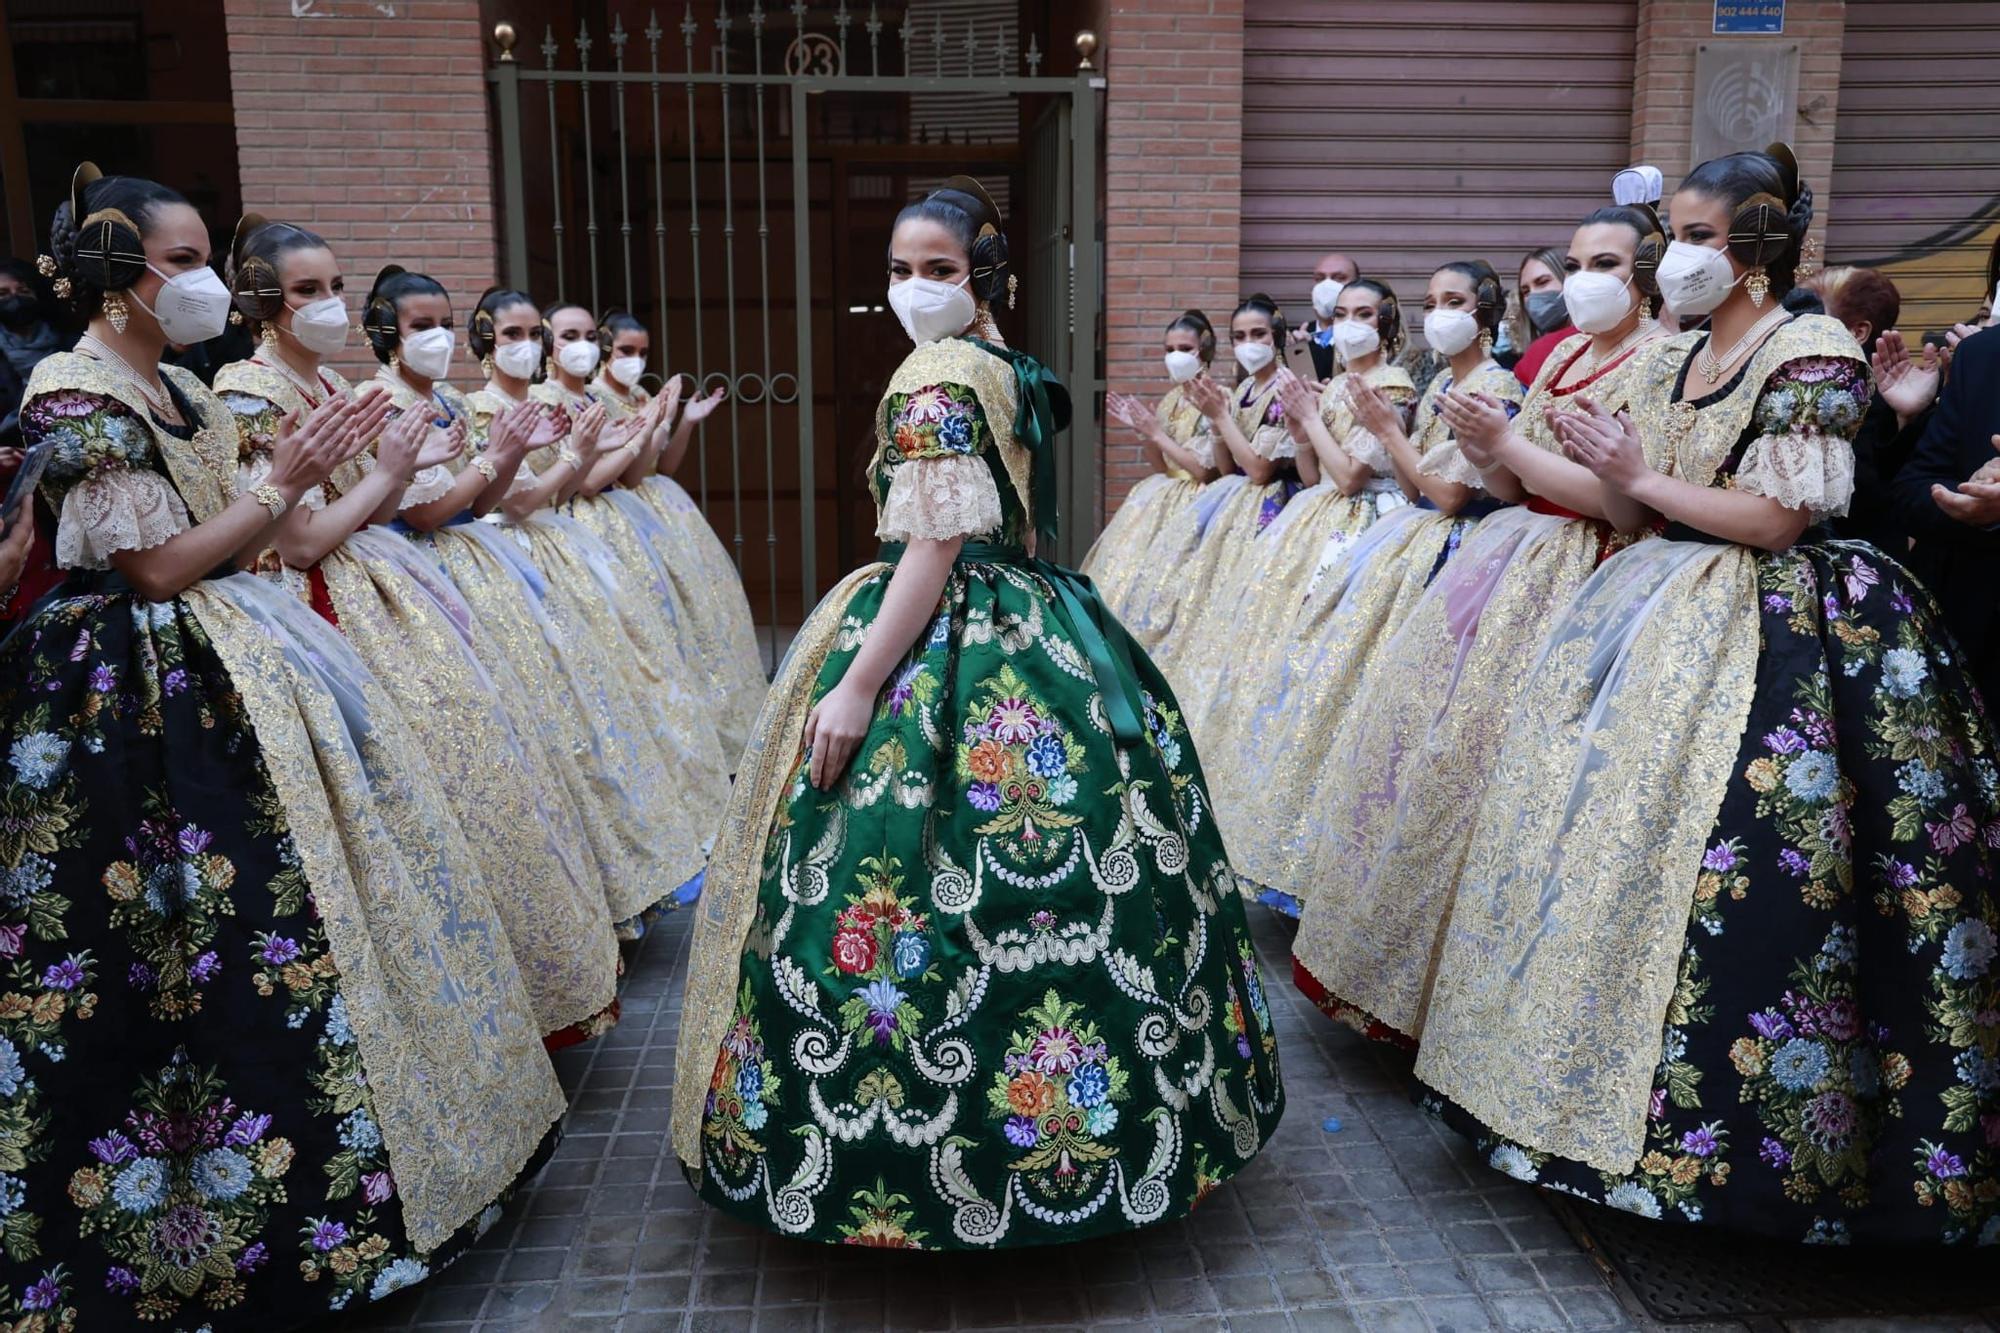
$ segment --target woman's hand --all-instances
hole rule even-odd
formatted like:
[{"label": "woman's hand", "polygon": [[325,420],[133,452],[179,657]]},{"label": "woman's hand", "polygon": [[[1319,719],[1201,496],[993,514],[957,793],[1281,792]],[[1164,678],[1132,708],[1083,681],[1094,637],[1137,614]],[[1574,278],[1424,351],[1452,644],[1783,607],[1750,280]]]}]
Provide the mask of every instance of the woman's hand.
[{"label": "woman's hand", "polygon": [[874,699],[850,688],[844,680],[820,700],[811,711],[805,723],[804,739],[810,762],[809,780],[817,790],[830,790],[841,778],[868,730],[874,712]]},{"label": "woman's hand", "polygon": [[1900,423],[1906,423],[1927,409],[1937,397],[1943,372],[1949,360],[1949,352],[1942,354],[1934,346],[1922,345],[1922,360],[1913,357],[1900,330],[1885,330],[1878,338],[1871,362],[1877,389],[1883,399],[1896,413]]},{"label": "woman's hand", "polygon": [[1570,456],[1612,487],[1627,494],[1651,472],[1637,431],[1628,414],[1622,411],[1613,416],[1593,400],[1578,396],[1579,410],[1565,416],[1559,424],[1560,438]]},{"label": "woman's hand", "polygon": [[1319,415],[1319,397],[1311,385],[1301,379],[1288,369],[1278,371],[1278,388],[1281,404],[1288,418],[1295,424],[1300,426]]},{"label": "woman's hand", "polygon": [[698,397],[688,402],[684,415],[686,422],[690,425],[699,425],[715,412],[727,397],[727,386],[719,386],[707,395]]},{"label": "woman's hand", "polygon": [[380,433],[376,456],[377,466],[406,487],[420,469],[419,459],[424,450],[426,439],[433,429],[424,411],[404,411]]},{"label": "woman's hand", "polygon": [[605,440],[608,417],[606,410],[602,404],[593,403],[577,420],[574,430],[575,444],[580,455],[587,460],[606,452],[610,446]]},{"label": "woman's hand", "polygon": [[1465,457],[1483,472],[1495,466],[1499,447],[1507,432],[1509,418],[1499,401],[1486,394],[1455,391],[1440,399],[1440,413],[1450,427]]},{"label": "woman's hand", "polygon": [[1114,420],[1143,438],[1150,435],[1154,422],[1154,414],[1135,398],[1125,394],[1113,393],[1107,396],[1107,410]]},{"label": "woman's hand", "polygon": [[351,418],[356,409],[352,401],[343,397],[331,397],[306,415],[295,409],[281,420],[272,452],[272,465],[265,482],[277,489],[289,503],[295,503],[302,494],[326,479],[342,460],[352,441]]},{"label": "woman's hand", "polygon": [[26,499],[15,514],[12,526],[0,542],[0,591],[12,589],[18,584],[24,572],[34,541],[36,526],[33,510],[33,499]]},{"label": "woman's hand", "polygon": [[456,459],[465,449],[469,440],[469,428],[464,416],[455,416],[449,426],[442,428],[431,428],[423,438],[423,446],[415,462],[418,472]]},{"label": "woman's hand", "polygon": [[1229,395],[1204,372],[1187,382],[1186,394],[1189,401],[1206,417],[1212,421],[1217,421],[1226,416],[1229,408]]},{"label": "woman's hand", "polygon": [[1347,391],[1349,403],[1356,420],[1362,427],[1379,440],[1386,440],[1388,436],[1401,431],[1402,423],[1395,406],[1378,388],[1356,377],[1350,377]]},{"label": "woman's hand", "polygon": [[531,401],[516,404],[501,411],[490,421],[482,455],[499,467],[514,464],[527,452],[529,434],[540,414],[541,405]]}]

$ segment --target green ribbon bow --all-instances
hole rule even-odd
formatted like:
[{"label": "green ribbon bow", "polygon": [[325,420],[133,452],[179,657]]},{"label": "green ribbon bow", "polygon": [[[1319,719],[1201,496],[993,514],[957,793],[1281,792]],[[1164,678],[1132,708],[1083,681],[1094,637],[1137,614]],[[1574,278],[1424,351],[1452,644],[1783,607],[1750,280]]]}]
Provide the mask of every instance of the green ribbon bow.
[{"label": "green ribbon bow", "polygon": [[1067,390],[1040,363],[1026,353],[977,338],[966,339],[974,345],[1010,363],[1017,381],[1019,405],[1014,426],[1015,441],[1030,451],[1033,461],[1030,498],[1037,535],[1050,550],[1059,533],[1058,484],[1055,436],[1069,426],[1072,406]]}]

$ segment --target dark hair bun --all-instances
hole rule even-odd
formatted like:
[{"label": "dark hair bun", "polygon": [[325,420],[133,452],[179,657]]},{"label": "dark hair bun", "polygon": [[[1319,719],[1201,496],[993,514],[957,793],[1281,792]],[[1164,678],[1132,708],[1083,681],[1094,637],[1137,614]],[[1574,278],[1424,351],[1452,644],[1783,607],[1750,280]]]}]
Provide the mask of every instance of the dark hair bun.
[{"label": "dark hair bun", "polygon": [[245,254],[250,244],[267,225],[267,220],[260,214],[246,213],[240,220],[235,231],[230,252],[229,277],[233,306],[243,317],[258,324],[275,319],[284,306],[282,284],[275,266],[260,254]]},{"label": "dark hair bun", "polygon": [[[75,220],[65,256],[59,253],[55,258],[68,274],[104,292],[123,291],[134,285],[147,271],[143,239],[136,221],[114,205],[91,210],[87,202],[93,186],[104,178],[95,163],[81,162],[73,175],[68,216]],[[59,209],[56,224],[61,225],[62,215]]]},{"label": "dark hair bun", "polygon": [[397,264],[389,264],[380,270],[373,283],[363,311],[363,331],[371,348],[382,363],[386,365],[400,342],[397,312],[393,297],[385,294],[382,289],[393,279],[405,274],[407,270]]}]

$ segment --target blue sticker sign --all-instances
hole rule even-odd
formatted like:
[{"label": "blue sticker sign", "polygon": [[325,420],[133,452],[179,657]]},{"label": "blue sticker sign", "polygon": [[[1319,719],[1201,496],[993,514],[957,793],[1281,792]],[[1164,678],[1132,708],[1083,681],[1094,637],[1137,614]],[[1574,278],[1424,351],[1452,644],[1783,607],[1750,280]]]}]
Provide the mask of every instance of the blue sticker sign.
[{"label": "blue sticker sign", "polygon": [[1736,34],[1777,35],[1784,31],[1784,0],[1715,0],[1712,31],[1716,34]]}]

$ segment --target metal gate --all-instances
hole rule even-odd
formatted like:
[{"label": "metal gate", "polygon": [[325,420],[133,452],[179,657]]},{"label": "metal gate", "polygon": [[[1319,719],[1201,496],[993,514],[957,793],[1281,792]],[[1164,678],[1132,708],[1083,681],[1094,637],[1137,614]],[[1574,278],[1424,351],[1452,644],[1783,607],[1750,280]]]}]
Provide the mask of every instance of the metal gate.
[{"label": "metal gate", "polygon": [[[909,0],[900,22],[797,0],[782,13],[709,0],[668,31],[651,14],[635,32],[616,14],[601,36],[579,23],[564,40],[548,28],[533,66],[507,23],[498,24],[488,80],[495,94],[505,281],[537,296],[636,310],[654,331],[655,363],[730,395],[680,476],[729,543],[773,638],[804,616],[833,575],[873,550],[872,520],[860,484],[872,438],[873,382],[907,345],[855,244],[887,247],[887,218],[926,182],[963,171],[993,182],[1007,216],[1023,309],[997,312],[1007,337],[1045,362],[1072,390],[1077,417],[1063,441],[1063,513],[1080,518],[1095,513],[1100,468],[1096,406],[1101,390],[1097,78],[1087,59],[1076,77],[1041,76],[1039,42],[1012,42],[1013,18],[961,0]],[[1091,533],[1079,528],[1057,558],[1078,559]]]}]

